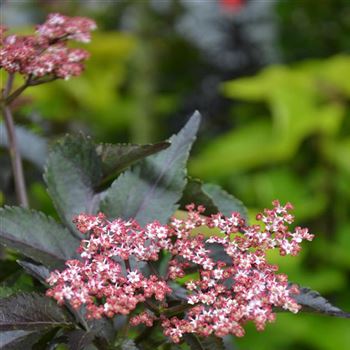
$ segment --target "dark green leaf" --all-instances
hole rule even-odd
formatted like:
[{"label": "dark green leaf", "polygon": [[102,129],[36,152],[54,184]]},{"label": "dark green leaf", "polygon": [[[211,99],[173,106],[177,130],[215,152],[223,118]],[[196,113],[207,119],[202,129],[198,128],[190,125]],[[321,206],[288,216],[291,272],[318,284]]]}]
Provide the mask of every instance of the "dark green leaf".
[{"label": "dark green leaf", "polygon": [[71,319],[62,307],[58,306],[56,302],[45,296],[33,293],[20,293],[6,298],[0,299],[0,331],[20,330],[33,331],[46,330],[57,327],[68,327],[73,325]]},{"label": "dark green leaf", "polygon": [[92,332],[88,332],[83,330],[77,329],[68,333],[67,336],[68,343],[69,349],[74,350],[85,350],[87,346],[91,344],[95,336],[96,335]]},{"label": "dark green leaf", "polygon": [[247,219],[247,210],[241,201],[237,199],[217,185],[208,183],[206,185],[197,179],[189,179],[186,187],[184,193],[181,203],[183,208],[187,204],[194,203],[197,205],[203,205],[207,208],[205,214],[208,215],[220,212],[227,216],[231,215],[232,212],[237,212],[241,214],[243,218]]},{"label": "dark green leaf", "polygon": [[105,184],[128,167],[134,163],[150,155],[158,152],[170,146],[170,142],[162,142],[155,144],[140,145],[130,144],[101,144],[97,145],[96,149],[97,153],[101,158],[102,166],[102,174],[103,178],[101,181],[102,184]]},{"label": "dark green leaf", "polygon": [[38,280],[43,284],[46,285],[46,279],[48,278],[50,271],[44,266],[40,264],[38,264],[34,262],[21,260],[17,260],[17,263],[29,274]]},{"label": "dark green leaf", "polygon": [[[16,138],[18,143],[19,151],[22,157],[36,165],[41,169],[44,165],[47,157],[48,149],[47,140],[40,136],[21,126],[15,126]],[[2,122],[0,122],[0,146],[8,147],[8,142],[7,133],[5,132],[5,128]]]},{"label": "dark green leaf", "polygon": [[[18,266],[16,262],[11,260],[3,260],[2,258],[1,263],[0,276],[0,280],[1,282],[5,280],[18,271]],[[0,231],[1,229],[1,215],[0,217]]]},{"label": "dark green leaf", "polygon": [[64,261],[75,256],[75,251],[80,242],[72,236],[64,227],[51,218],[46,216],[40,212],[18,207],[6,207],[0,209],[0,218],[1,222],[0,229],[0,243],[13,249],[17,250],[22,254],[49,267],[54,267],[62,265]]},{"label": "dark green leaf", "polygon": [[38,341],[43,334],[42,332],[38,332],[19,330],[13,331],[7,331],[1,332],[0,339],[1,350],[10,350],[27,349],[31,349],[34,344]]},{"label": "dark green leaf", "polygon": [[165,224],[177,208],[177,203],[181,197],[182,193],[187,181],[186,176],[186,165],[190,150],[195,138],[199,127],[200,119],[200,115],[197,111],[191,118],[184,128],[170,139],[171,146],[167,149],[147,158],[131,169],[126,171],[115,180],[110,188],[107,192],[101,206],[102,211],[110,217],[135,218],[143,225],[148,222],[156,219]]},{"label": "dark green leaf", "polygon": [[334,306],[325,298],[321,296],[318,292],[301,286],[300,290],[300,294],[293,295],[293,297],[302,307],[302,311],[306,311],[319,313],[342,318],[350,318],[350,313],[344,311]]},{"label": "dark green leaf", "polygon": [[33,291],[35,287],[34,287],[32,278],[23,272],[22,269],[18,269],[18,270],[7,278],[7,279],[3,281],[1,285],[4,287],[9,287],[13,290],[11,294],[14,294],[20,292],[29,292]]},{"label": "dark green leaf", "polygon": [[97,153],[95,145],[90,139],[80,135],[67,135],[53,146],[50,152],[46,166],[44,177],[50,195],[63,222],[80,238],[80,235],[72,222],[73,217],[81,213],[95,213],[99,203],[99,195],[94,193],[94,188],[98,185],[101,178],[101,165],[100,158]]}]

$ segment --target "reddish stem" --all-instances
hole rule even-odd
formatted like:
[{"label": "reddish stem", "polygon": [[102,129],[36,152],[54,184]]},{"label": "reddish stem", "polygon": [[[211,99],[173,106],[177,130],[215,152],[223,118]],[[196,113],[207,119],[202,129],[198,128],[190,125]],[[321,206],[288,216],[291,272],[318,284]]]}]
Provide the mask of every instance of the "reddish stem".
[{"label": "reddish stem", "polygon": [[24,176],[21,157],[19,151],[17,142],[14,122],[12,114],[9,105],[5,101],[11,91],[13,82],[14,76],[13,74],[9,74],[8,80],[3,93],[3,100],[1,104],[1,108],[5,123],[8,139],[8,145],[11,161],[15,184],[15,187],[18,201],[21,206],[28,208],[29,205]]}]

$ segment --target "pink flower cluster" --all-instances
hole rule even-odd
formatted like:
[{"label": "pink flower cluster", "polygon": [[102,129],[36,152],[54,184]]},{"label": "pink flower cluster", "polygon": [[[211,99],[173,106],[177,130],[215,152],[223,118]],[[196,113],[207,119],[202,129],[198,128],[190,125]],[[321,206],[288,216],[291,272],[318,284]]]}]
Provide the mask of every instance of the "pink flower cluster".
[{"label": "pink flower cluster", "polygon": [[68,79],[72,76],[77,76],[81,74],[84,68],[83,63],[89,56],[88,52],[82,49],[72,48],[67,48],[67,40],[73,40],[83,42],[89,42],[90,38],[90,32],[96,28],[95,22],[87,18],[79,17],[69,17],[58,14],[50,14],[44,24],[37,26],[36,35],[21,36],[13,35],[5,36],[6,28],[0,25],[0,67],[11,73],[18,72],[26,76],[37,77],[42,77],[48,75],[58,78]]},{"label": "pink flower cluster", "polygon": [[[175,342],[179,342],[185,333],[195,333],[200,336],[216,335],[221,337],[230,334],[237,336],[244,336],[244,325],[249,321],[254,321],[258,330],[263,330],[266,324],[275,320],[274,307],[282,308],[297,313],[300,307],[291,295],[299,292],[296,286],[289,287],[287,276],[283,274],[277,274],[278,267],[267,262],[266,252],[271,249],[278,249],[282,255],[299,253],[301,240],[313,240],[313,235],[309,234],[307,229],[298,227],[292,231],[287,226],[293,222],[293,216],[288,212],[293,207],[289,204],[283,206],[275,200],[273,209],[267,209],[256,217],[263,225],[247,225],[238,212],[226,217],[219,213],[208,217],[203,216],[205,207],[189,205],[187,218],[183,220],[172,218],[168,225],[162,225],[156,220],[143,228],[134,220],[125,221],[120,218],[109,222],[102,213],[96,216],[81,214],[75,218],[76,227],[83,233],[90,233],[89,239],[83,240],[79,249],[82,261],[74,260],[67,261],[65,271],[53,271],[47,281],[52,286],[46,293],[62,304],[66,299],[75,309],[85,304],[88,318],[97,318],[131,313],[140,302],[145,310],[131,318],[130,323],[135,326],[141,324],[151,327],[154,321],[158,319],[164,330],[164,334]],[[166,274],[162,277],[153,267],[150,274],[144,267],[146,261],[152,268],[152,261],[158,261],[161,252],[170,258]],[[175,298],[170,282],[177,282],[186,294],[186,298],[177,300],[177,305],[173,305]],[[214,234],[209,237],[196,233],[204,225],[221,234]],[[181,286],[179,279],[193,272],[197,271],[198,275]],[[213,247],[220,247],[224,262],[216,259]]]}]

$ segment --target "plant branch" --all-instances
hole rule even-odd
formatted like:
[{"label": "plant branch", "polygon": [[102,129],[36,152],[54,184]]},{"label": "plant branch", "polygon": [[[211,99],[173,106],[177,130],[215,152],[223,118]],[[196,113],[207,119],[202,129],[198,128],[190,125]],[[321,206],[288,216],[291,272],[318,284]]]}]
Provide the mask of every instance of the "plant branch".
[{"label": "plant branch", "polygon": [[58,79],[58,77],[51,75],[53,76],[48,76],[43,78],[43,79],[30,80],[28,86],[35,86],[50,82],[54,81]]},{"label": "plant branch", "polygon": [[58,78],[55,76],[49,76],[45,78],[41,79],[32,80],[32,76],[29,76],[23,85],[22,85],[16,90],[11,94],[9,94],[10,92],[9,90],[8,94],[4,94],[4,100],[6,105],[8,105],[12,103],[27,87],[40,85],[46,83],[56,80]]},{"label": "plant branch", "polygon": [[184,304],[183,303],[169,308],[164,309],[162,312],[164,314],[168,317],[174,316],[184,312],[191,308],[192,308],[196,305]]},{"label": "plant branch", "polygon": [[131,271],[131,267],[129,259],[125,259],[127,260],[124,260],[126,270],[129,271]]},{"label": "plant branch", "polygon": [[9,150],[11,161],[14,178],[17,197],[19,204],[27,209],[29,205],[27,194],[23,170],[21,157],[20,155],[16,138],[14,122],[10,108],[7,106],[2,105],[2,111],[4,118],[7,131],[9,146]]},{"label": "plant branch", "polygon": [[29,85],[26,84],[28,83],[26,83],[21,86],[5,99],[6,106],[12,103]]},{"label": "plant branch", "polygon": [[8,79],[5,86],[3,93],[3,96],[8,96],[10,94],[13,84],[14,79],[14,75],[12,72],[10,75],[9,73]]},{"label": "plant branch", "polygon": [[145,300],[144,302],[147,308],[158,316],[160,315],[160,311],[157,305],[153,303],[153,302],[149,300]]},{"label": "plant branch", "polygon": [[159,278],[161,278],[158,271],[154,265],[153,261],[148,261],[147,264],[150,270],[153,274]]},{"label": "plant branch", "polygon": [[14,177],[16,193],[19,204],[24,207],[27,208],[29,205],[23,170],[21,157],[19,151],[17,142],[14,122],[12,114],[10,108],[6,103],[6,99],[11,91],[14,77],[14,75],[10,74],[4,90],[3,95],[4,100],[1,104],[1,108],[5,123],[8,138],[10,158]]}]

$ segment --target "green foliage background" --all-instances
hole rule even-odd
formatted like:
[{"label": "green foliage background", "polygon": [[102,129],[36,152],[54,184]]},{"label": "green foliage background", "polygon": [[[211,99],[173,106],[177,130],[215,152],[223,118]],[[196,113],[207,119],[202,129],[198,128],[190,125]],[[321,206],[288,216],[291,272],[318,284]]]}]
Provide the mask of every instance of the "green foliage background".
[{"label": "green foliage background", "polygon": [[[320,292],[334,303],[346,310],[350,310],[350,111],[349,2],[345,0],[329,1],[287,1],[276,1],[273,8],[277,17],[278,49],[281,55],[281,63],[267,65],[249,76],[227,73],[222,76],[219,90],[221,107],[207,118],[200,138],[190,163],[190,174],[206,181],[218,183],[245,203],[252,212],[269,206],[272,200],[291,201],[295,206],[296,224],[308,226],[317,238],[310,244],[306,244],[302,254],[296,258],[271,257],[291,279]],[[89,15],[99,22],[100,31],[94,34],[92,42],[87,48],[92,56],[83,75],[67,82],[61,81],[28,90],[15,107],[16,119],[29,130],[49,142],[67,132],[84,131],[99,141],[110,142],[130,141],[143,143],[160,141],[181,125],[185,115],[193,111],[186,110],[188,95],[198,90],[198,79],[213,72],[213,68],[203,57],[203,53],[190,41],[173,30],[177,18],[185,10],[178,1],[172,1],[172,7],[166,15],[160,15],[146,2],[132,1],[92,10],[78,2],[72,1],[64,6],[59,1],[49,4],[44,1],[45,5],[40,10],[34,6],[22,7],[23,12],[29,11],[41,20],[45,13],[60,10],[70,15]],[[349,320],[302,314],[298,315],[279,314],[276,323],[268,326],[265,332],[259,333],[249,326],[245,338],[233,340],[234,348],[245,350],[282,349],[329,350],[350,348]],[[42,169],[40,163],[32,166],[27,159],[26,170],[32,206],[49,214],[54,213],[41,178]],[[14,255],[7,253],[2,262],[0,277],[3,288],[10,285],[22,290],[32,290],[37,283],[17,269]],[[133,29],[128,31],[114,30],[124,11],[131,10],[136,20]],[[14,203],[10,185],[1,187],[0,203]],[[2,151],[0,161],[6,165],[6,154]],[[208,131],[212,125],[219,125],[212,134]]]},{"label": "green foliage background", "polygon": [[[253,77],[237,79],[223,84],[222,91],[227,97],[241,101],[230,113],[238,125],[204,146],[192,160],[190,168],[192,174],[209,181],[222,183],[250,207],[264,207],[275,198],[292,202],[295,206],[296,223],[310,227],[316,235],[315,241],[305,247],[302,255],[296,259],[282,259],[277,256],[271,257],[292,279],[321,291],[346,309],[350,307],[348,295],[349,289],[350,210],[349,202],[350,186],[349,177],[350,173],[349,100],[350,57],[344,55],[322,60],[313,60],[290,66],[270,66]],[[276,323],[259,335],[252,329],[250,335],[236,342],[244,349],[292,349],[296,347],[323,349],[343,348],[350,341],[347,322],[343,320],[325,319],[316,316],[296,317],[289,315],[280,315]]]}]

